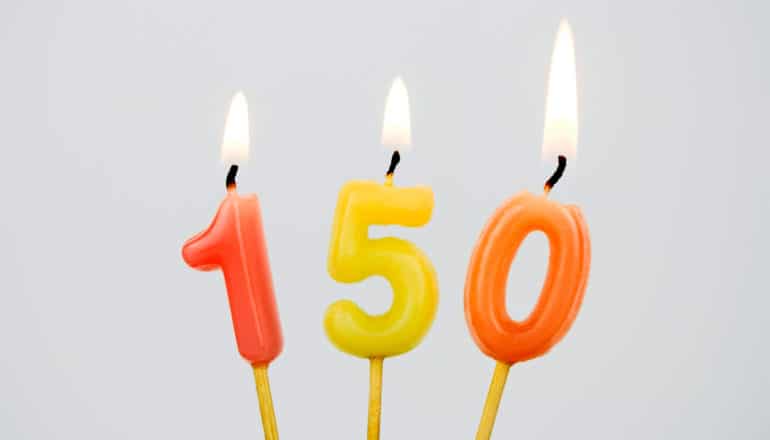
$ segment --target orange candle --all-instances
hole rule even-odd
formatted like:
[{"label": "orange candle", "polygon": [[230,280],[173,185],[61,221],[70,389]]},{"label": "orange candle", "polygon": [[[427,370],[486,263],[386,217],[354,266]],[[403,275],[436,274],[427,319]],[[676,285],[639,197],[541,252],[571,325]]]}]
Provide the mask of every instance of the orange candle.
[{"label": "orange candle", "polygon": [[249,139],[247,103],[243,94],[238,93],[233,100],[226,125],[222,151],[222,161],[232,166],[226,180],[227,193],[209,227],[191,238],[183,245],[182,254],[186,263],[195,269],[208,270],[221,269],[224,275],[238,349],[242,357],[252,365],[256,381],[265,439],[278,439],[277,428],[267,373],[267,365],[281,353],[283,342],[258,200],[255,194],[242,196],[237,193],[235,179],[239,164],[247,160]]},{"label": "orange candle", "polygon": [[[514,196],[498,208],[484,228],[473,252],[467,274],[465,290],[465,315],[471,334],[482,352],[495,359],[497,363],[477,434],[476,440],[489,439],[509,369],[512,364],[534,358],[544,354],[562,339],[572,324],[580,307],[587,281],[590,263],[590,242],[587,227],[580,209],[573,205],[563,205],[546,197],[564,172],[568,155],[575,156],[577,141],[577,100],[574,49],[572,33],[567,21],[563,20],[558,33],[549,76],[546,106],[546,123],[543,147],[544,157],[557,156],[559,164],[555,174],[546,182],[544,195],[534,195],[525,191]],[[547,275],[538,301],[533,311],[521,322],[511,319],[506,310],[505,291],[509,269],[519,247],[529,233],[541,230],[549,239],[550,253]]]},{"label": "orange candle", "polygon": [[[575,318],[585,290],[590,260],[590,246],[587,227],[578,207],[562,205],[541,195],[534,195],[525,191],[511,198],[498,208],[483,230],[472,256],[465,287],[465,302],[466,318],[471,332],[479,348],[490,357],[507,364],[528,360],[545,353],[562,338]],[[543,231],[550,242],[549,267],[540,297],[533,311],[524,321],[518,322],[510,318],[506,311],[505,291],[509,267],[519,247],[528,234],[535,231]]]}]

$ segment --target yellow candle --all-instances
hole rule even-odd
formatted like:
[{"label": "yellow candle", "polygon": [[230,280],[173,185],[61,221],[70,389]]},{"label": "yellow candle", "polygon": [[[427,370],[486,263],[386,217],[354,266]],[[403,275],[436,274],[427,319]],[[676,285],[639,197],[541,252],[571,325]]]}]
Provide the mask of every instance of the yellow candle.
[{"label": "yellow candle", "polygon": [[436,274],[428,257],[411,242],[394,237],[371,239],[367,231],[371,225],[397,225],[411,227],[423,226],[430,220],[434,203],[433,192],[428,186],[398,187],[393,184],[393,172],[400,159],[399,150],[409,146],[411,142],[408,96],[403,81],[398,77],[394,82],[387,100],[381,141],[394,149],[393,158],[383,183],[372,181],[350,181],[343,186],[339,194],[334,220],[328,260],[328,270],[332,278],[343,283],[355,283],[376,275],[384,277],[390,284],[393,291],[393,305],[382,315],[369,315],[351,300],[341,300],[331,304],[325,315],[324,326],[329,339],[339,349],[354,356],[371,359],[370,394],[367,439],[379,439],[382,365],[383,358],[405,353],[416,347],[429,329],[434,319],[438,301],[438,288]]},{"label": "yellow candle", "polygon": [[328,336],[337,348],[352,355],[365,358],[394,356],[407,352],[416,346],[427,332],[434,318],[438,297],[436,276],[429,258],[411,242],[393,237],[370,239],[367,232],[370,225],[422,226],[430,220],[434,202],[432,189],[424,186],[401,188],[372,181],[352,181],[345,184],[340,192],[335,215],[328,264],[329,275],[339,282],[354,283],[378,274],[388,280],[393,290],[393,306],[382,315],[369,315],[351,300],[341,300],[332,304],[327,311],[324,324]]}]

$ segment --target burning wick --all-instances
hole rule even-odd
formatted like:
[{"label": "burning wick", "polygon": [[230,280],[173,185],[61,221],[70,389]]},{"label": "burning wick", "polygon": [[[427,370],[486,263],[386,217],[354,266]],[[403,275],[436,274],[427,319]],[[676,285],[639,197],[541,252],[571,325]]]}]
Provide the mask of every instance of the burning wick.
[{"label": "burning wick", "polygon": [[558,155],[558,164],[556,169],[549,179],[545,182],[544,190],[547,195],[555,185],[562,177],[566,167],[567,161],[566,156],[562,155]]},{"label": "burning wick", "polygon": [[231,165],[227,174],[226,179],[226,187],[228,190],[233,189],[236,187],[236,178],[238,170],[238,165]]},{"label": "burning wick", "polygon": [[400,161],[400,154],[398,150],[394,150],[392,155],[390,164],[386,173],[386,177],[392,177]]}]

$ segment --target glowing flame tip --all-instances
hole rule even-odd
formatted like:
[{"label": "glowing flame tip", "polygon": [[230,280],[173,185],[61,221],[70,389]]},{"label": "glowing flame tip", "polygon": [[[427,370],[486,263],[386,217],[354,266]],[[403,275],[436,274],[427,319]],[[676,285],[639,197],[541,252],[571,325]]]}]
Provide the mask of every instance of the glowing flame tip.
[{"label": "glowing flame tip", "polygon": [[383,145],[395,149],[401,150],[408,149],[411,145],[411,133],[410,110],[408,92],[404,82],[401,76],[397,76],[393,82],[386,100],[381,141]]},{"label": "glowing flame tip", "polygon": [[552,56],[547,89],[544,137],[542,149],[543,159],[549,159],[559,155],[563,155],[575,158],[577,149],[578,131],[576,68],[573,35],[570,23],[565,19],[561,19]]},{"label": "glowing flame tip", "polygon": [[232,99],[225,126],[221,151],[221,160],[226,165],[237,165],[246,163],[248,161],[250,140],[249,129],[248,104],[245,96],[242,91],[238,91]]}]

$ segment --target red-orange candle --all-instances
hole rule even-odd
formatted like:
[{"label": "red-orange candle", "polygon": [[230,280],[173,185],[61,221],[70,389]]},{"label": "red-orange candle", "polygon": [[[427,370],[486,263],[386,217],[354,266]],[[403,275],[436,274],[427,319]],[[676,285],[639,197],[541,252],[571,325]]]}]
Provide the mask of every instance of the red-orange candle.
[{"label": "red-orange candle", "polygon": [[[241,196],[236,192],[235,177],[238,165],[232,165],[226,182],[227,194],[209,227],[186,242],[182,251],[184,260],[192,267],[201,270],[221,269],[224,275],[238,349],[242,357],[254,365],[267,364],[280,354],[283,342],[279,318],[277,309],[258,199],[255,194]],[[245,97],[239,93],[233,100],[225,131],[222,153],[223,163],[236,164],[246,161],[248,156],[248,115]]]},{"label": "red-orange candle", "polygon": [[[472,336],[481,351],[498,361],[475,439],[484,440],[490,437],[509,368],[513,364],[543,355],[562,339],[574,321],[585,291],[590,265],[590,243],[587,225],[579,208],[572,205],[563,205],[547,197],[551,189],[562,176],[569,156],[575,156],[577,141],[577,94],[573,37],[568,23],[563,19],[559,30],[551,64],[546,105],[546,123],[543,147],[544,157],[558,156],[559,164],[557,170],[545,185],[545,195],[534,195],[524,190],[501,205],[488,221],[481,234],[472,255],[467,274],[465,290],[465,316]],[[505,291],[509,269],[521,244],[529,233],[541,230],[548,238],[550,253],[547,275],[535,308],[522,322],[511,319],[506,310]]]},{"label": "red-orange candle", "polygon": [[183,247],[183,257],[187,264],[196,269],[205,270],[221,269],[224,275],[238,349],[242,357],[255,365],[268,364],[281,353],[283,341],[274,293],[258,200],[255,194],[240,196],[232,185],[211,224],[207,229],[188,240]]},{"label": "red-orange candle", "polygon": [[239,354],[253,366],[265,438],[271,440],[279,438],[267,372],[268,365],[282,352],[283,340],[272,280],[258,199],[255,194],[242,196],[237,193],[235,179],[239,164],[247,161],[249,144],[248,111],[245,96],[240,92],[233,100],[227,120],[222,150],[222,162],[231,165],[226,181],[227,193],[209,227],[191,238],[183,245],[182,254],[186,263],[193,268],[205,271],[219,269],[223,272]]}]

